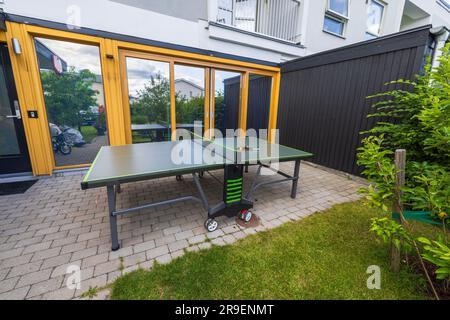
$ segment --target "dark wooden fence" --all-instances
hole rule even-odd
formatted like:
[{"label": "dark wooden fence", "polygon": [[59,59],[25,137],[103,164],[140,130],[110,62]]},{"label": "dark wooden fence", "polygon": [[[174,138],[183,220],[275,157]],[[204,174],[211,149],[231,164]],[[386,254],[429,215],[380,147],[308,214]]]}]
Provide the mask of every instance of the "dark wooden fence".
[{"label": "dark wooden fence", "polygon": [[356,165],[356,155],[361,139],[359,132],[371,129],[377,119],[366,117],[371,111],[371,105],[378,100],[367,100],[367,96],[394,88],[399,88],[399,85],[386,87],[384,83],[399,79],[414,79],[416,74],[421,72],[425,64],[425,58],[431,51],[432,39],[429,26],[401,33],[313,55],[287,62],[282,65],[282,73],[278,117],[278,127],[280,131],[280,143],[314,153],[313,162],[322,165],[356,175],[361,175],[361,168]]}]

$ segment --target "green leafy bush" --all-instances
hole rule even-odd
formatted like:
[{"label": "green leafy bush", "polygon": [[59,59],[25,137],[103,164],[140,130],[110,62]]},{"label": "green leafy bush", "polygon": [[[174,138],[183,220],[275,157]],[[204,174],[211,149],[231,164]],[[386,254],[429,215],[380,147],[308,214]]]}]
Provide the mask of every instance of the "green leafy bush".
[{"label": "green leafy bush", "polygon": [[[368,187],[361,189],[370,205],[381,208],[385,214],[389,214],[397,200],[396,179],[396,169],[393,156],[396,149],[407,149],[407,160],[405,172],[405,186],[400,189],[400,202],[405,210],[430,211],[433,218],[442,222],[444,235],[446,235],[446,225],[450,224],[450,63],[450,44],[443,49],[439,67],[432,69],[428,62],[424,74],[417,77],[415,81],[400,80],[387,83],[389,91],[377,94],[368,98],[378,99],[374,106],[375,112],[368,117],[377,117],[379,120],[374,128],[364,133],[369,135],[362,142],[358,155],[358,164],[364,167],[363,172],[369,182]],[[448,247],[446,237],[441,241],[432,241],[421,236],[418,240],[422,245],[420,257],[436,266],[436,279],[446,279],[447,286],[450,278],[450,251]],[[419,246],[404,227],[388,217],[372,219],[371,231],[385,241],[389,241],[398,248],[408,249],[413,245],[419,254]]]},{"label": "green leafy bush", "polygon": [[450,248],[441,241],[431,241],[426,238],[422,237],[417,240],[423,244],[424,244],[423,249],[426,252],[421,255],[424,259],[430,262],[434,265],[437,266],[437,270],[435,271],[437,279],[446,280],[450,280]]}]

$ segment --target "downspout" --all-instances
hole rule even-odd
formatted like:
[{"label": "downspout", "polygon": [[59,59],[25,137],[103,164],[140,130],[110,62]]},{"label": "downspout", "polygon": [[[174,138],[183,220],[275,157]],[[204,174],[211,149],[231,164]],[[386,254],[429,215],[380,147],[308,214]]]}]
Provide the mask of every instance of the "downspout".
[{"label": "downspout", "polygon": [[441,48],[442,49],[450,40],[450,32],[447,28],[442,26],[442,27],[433,28],[429,31],[434,37],[434,42],[435,42],[433,55],[431,65],[432,69],[438,68],[439,64],[439,58],[442,54]]}]

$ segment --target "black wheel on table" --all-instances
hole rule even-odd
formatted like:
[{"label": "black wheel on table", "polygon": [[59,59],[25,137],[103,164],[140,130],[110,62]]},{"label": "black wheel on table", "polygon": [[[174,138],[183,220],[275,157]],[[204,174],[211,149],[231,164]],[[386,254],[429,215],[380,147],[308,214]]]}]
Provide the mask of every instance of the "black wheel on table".
[{"label": "black wheel on table", "polygon": [[182,179],[182,175],[176,175],[176,180],[178,181],[182,181],[183,177]]},{"label": "black wheel on table", "polygon": [[246,222],[249,222],[252,218],[253,215],[251,211],[249,210],[243,210],[241,211],[240,212],[240,219]]},{"label": "black wheel on table", "polygon": [[208,232],[214,232],[218,227],[218,223],[215,219],[209,218],[205,221],[205,223],[204,225]]}]

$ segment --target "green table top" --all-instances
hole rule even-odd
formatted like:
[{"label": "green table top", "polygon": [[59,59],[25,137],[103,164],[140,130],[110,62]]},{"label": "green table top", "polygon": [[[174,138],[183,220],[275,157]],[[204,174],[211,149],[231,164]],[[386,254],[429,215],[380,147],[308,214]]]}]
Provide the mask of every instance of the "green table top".
[{"label": "green table top", "polygon": [[251,164],[289,161],[303,158],[312,157],[311,153],[276,144],[269,144],[264,140],[260,139],[241,141],[236,142],[235,138],[227,138],[223,139],[217,139],[212,142],[208,140],[191,140],[147,143],[118,146],[104,146],[100,150],[81,184],[82,189],[92,188],[130,182],[185,174],[222,168],[227,164],[239,163],[246,164]]}]

